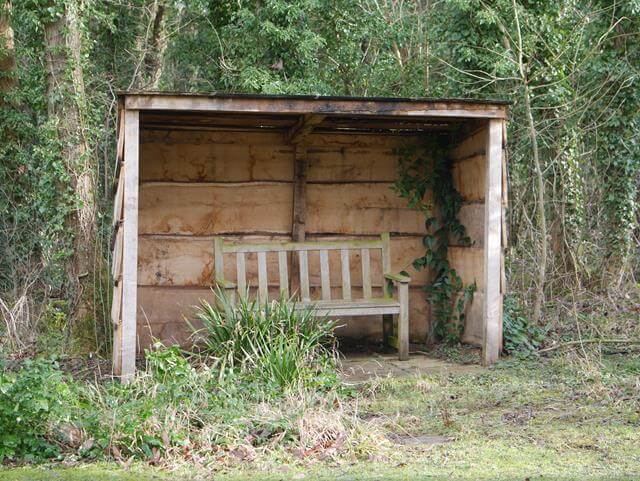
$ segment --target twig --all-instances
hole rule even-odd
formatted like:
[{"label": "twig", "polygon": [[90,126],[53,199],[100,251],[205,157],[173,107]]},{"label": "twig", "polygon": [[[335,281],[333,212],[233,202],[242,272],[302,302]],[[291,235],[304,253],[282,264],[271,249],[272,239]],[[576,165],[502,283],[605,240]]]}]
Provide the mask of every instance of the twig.
[{"label": "twig", "polygon": [[633,344],[637,343],[640,344],[640,339],[586,339],[584,340],[578,340],[570,341],[559,344],[543,349],[539,350],[538,353],[542,353],[552,351],[566,346],[581,344],[579,345],[596,343],[607,344]]}]

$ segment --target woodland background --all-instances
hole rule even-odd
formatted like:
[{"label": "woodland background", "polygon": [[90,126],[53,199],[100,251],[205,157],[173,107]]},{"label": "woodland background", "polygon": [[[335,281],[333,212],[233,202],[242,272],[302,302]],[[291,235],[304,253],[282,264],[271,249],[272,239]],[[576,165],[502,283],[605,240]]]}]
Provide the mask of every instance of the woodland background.
[{"label": "woodland background", "polygon": [[108,275],[115,151],[116,91],[138,89],[210,92],[215,91],[303,94],[498,98],[511,100],[508,155],[509,185],[507,281],[509,288],[507,328],[514,328],[512,319],[521,319],[518,330],[542,329],[549,337],[618,336],[637,326],[640,261],[639,197],[640,171],[640,0],[591,0],[543,1],[505,0],[232,0],[1,0],[0,7],[0,299],[2,351],[21,353],[37,348],[41,333],[49,332],[46,342],[107,356],[110,344],[109,307],[111,288]]}]

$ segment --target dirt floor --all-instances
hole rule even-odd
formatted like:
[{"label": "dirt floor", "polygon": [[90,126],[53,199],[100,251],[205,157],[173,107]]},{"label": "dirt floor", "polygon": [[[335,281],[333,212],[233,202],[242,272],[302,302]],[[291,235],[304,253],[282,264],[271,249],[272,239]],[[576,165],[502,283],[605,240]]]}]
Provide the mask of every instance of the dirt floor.
[{"label": "dirt floor", "polygon": [[425,375],[452,374],[458,374],[478,372],[483,368],[479,365],[469,364],[464,365],[441,360],[419,351],[412,353],[409,360],[399,361],[396,353],[383,353],[371,352],[347,353],[341,361],[341,377],[346,383],[355,384],[366,382],[376,378],[398,378],[417,377]]}]

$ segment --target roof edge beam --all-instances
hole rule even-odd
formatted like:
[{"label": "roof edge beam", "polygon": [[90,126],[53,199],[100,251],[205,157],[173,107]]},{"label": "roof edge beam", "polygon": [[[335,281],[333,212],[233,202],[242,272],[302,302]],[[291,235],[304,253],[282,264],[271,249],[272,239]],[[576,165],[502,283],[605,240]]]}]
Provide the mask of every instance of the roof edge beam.
[{"label": "roof edge beam", "polygon": [[502,105],[472,104],[465,102],[450,102],[419,100],[389,100],[341,99],[331,100],[321,99],[253,98],[163,95],[130,94],[125,96],[125,108],[140,110],[161,110],[194,111],[229,113],[262,113],[303,115],[308,114],[338,114],[368,116],[378,115],[420,117],[498,118],[506,118],[506,107]]}]

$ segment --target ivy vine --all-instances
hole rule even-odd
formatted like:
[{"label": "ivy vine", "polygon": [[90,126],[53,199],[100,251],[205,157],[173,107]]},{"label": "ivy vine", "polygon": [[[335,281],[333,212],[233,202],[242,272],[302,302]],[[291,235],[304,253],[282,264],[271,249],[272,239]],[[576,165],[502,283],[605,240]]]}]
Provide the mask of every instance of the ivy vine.
[{"label": "ivy vine", "polygon": [[425,253],[413,261],[412,265],[417,270],[428,269],[432,274],[430,283],[423,288],[431,305],[434,318],[434,334],[437,338],[450,342],[459,342],[463,333],[466,307],[472,300],[476,287],[476,283],[465,286],[457,273],[448,261],[448,246],[456,240],[459,245],[470,246],[472,242],[458,217],[463,200],[453,183],[452,172],[452,163],[447,146],[442,137],[430,136],[424,138],[419,145],[406,146],[398,150],[400,160],[397,179],[393,187],[400,196],[408,200],[408,206],[424,213],[426,233],[423,238]]}]

